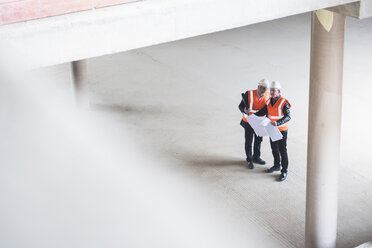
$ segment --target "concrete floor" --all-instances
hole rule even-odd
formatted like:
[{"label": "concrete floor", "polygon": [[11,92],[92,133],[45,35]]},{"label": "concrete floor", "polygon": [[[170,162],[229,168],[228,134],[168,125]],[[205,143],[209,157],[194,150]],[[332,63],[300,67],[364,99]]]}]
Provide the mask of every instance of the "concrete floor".
[{"label": "concrete floor", "polygon": [[[306,164],[310,31],[310,13],[278,20],[184,40],[88,60],[90,83],[91,108],[102,116],[122,127],[125,132],[130,131],[132,145],[137,147],[148,160],[175,173],[188,175],[186,180],[196,180],[213,201],[213,208],[222,209],[227,212],[226,218],[237,225],[245,235],[246,247],[304,247]],[[368,102],[371,89],[372,19],[361,20],[347,19],[345,46],[342,139],[342,163],[340,167],[339,198],[338,247],[343,248],[356,246],[372,239],[372,216],[370,212],[372,205],[372,155],[369,151],[368,142],[372,137],[368,124],[372,122]],[[261,157],[267,161],[266,166],[256,165],[255,170],[248,170],[245,165],[243,129],[239,125],[241,115],[238,109],[240,93],[256,87],[256,83],[263,77],[280,81],[283,87],[282,93],[292,104],[292,118],[289,129],[288,148],[290,161],[288,179],[280,183],[275,180],[277,175],[265,173],[265,169],[273,164],[268,137],[264,138]],[[71,82],[69,65],[65,64],[44,69],[54,76],[55,81],[68,89]],[[122,131],[115,129],[118,138]],[[156,165],[148,163],[149,168]]]}]

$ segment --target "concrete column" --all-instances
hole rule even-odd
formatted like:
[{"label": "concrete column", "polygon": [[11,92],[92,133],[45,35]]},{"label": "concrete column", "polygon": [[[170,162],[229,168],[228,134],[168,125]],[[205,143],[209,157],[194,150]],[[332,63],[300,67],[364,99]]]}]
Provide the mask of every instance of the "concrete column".
[{"label": "concrete column", "polygon": [[86,60],[78,60],[80,61],[75,61],[71,62],[72,75],[75,98],[77,106],[82,107],[88,107],[89,103],[88,94],[88,84],[87,65]]},{"label": "concrete column", "polygon": [[310,83],[308,135],[307,177],[305,242],[307,248],[318,247],[336,247],[337,219],[338,183],[338,169],[340,162],[340,139],[341,117],[342,89],[343,65],[344,35],[345,17],[337,13],[333,13],[333,26],[328,33],[318,19],[314,11],[312,17],[311,44]]}]

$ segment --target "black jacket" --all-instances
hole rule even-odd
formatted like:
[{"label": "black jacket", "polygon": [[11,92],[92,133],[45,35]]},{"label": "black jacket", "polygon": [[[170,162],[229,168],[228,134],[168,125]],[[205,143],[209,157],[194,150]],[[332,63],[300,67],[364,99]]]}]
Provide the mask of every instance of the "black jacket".
[{"label": "black jacket", "polygon": [[[243,96],[241,101],[238,107],[239,107],[239,109],[243,114],[244,112],[244,108],[247,107],[245,103],[248,103],[248,90]],[[242,120],[241,119],[240,125],[244,127],[245,128],[247,128],[249,124],[245,122]]]}]

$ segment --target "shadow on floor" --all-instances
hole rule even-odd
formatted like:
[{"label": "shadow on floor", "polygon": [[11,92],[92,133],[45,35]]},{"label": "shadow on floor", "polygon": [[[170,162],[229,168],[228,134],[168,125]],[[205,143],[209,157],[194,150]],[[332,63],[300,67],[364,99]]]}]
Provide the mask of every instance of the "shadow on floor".
[{"label": "shadow on floor", "polygon": [[92,110],[110,112],[121,114],[136,114],[145,113],[154,115],[155,114],[159,114],[164,112],[161,108],[154,106],[148,106],[132,105],[108,104],[100,104],[94,103],[89,105]]},{"label": "shadow on floor", "polygon": [[220,167],[233,166],[244,167],[247,165],[245,160],[231,157],[227,157],[210,155],[192,154],[183,153],[176,157],[190,165],[202,167]]}]

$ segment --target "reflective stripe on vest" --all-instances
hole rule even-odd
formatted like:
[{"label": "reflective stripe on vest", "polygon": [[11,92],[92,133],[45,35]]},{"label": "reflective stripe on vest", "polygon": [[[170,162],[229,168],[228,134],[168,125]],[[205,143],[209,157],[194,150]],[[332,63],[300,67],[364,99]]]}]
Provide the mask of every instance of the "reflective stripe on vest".
[{"label": "reflective stripe on vest", "polygon": [[253,110],[253,91],[252,90],[248,92],[250,92],[250,102],[249,109],[252,110]]}]

